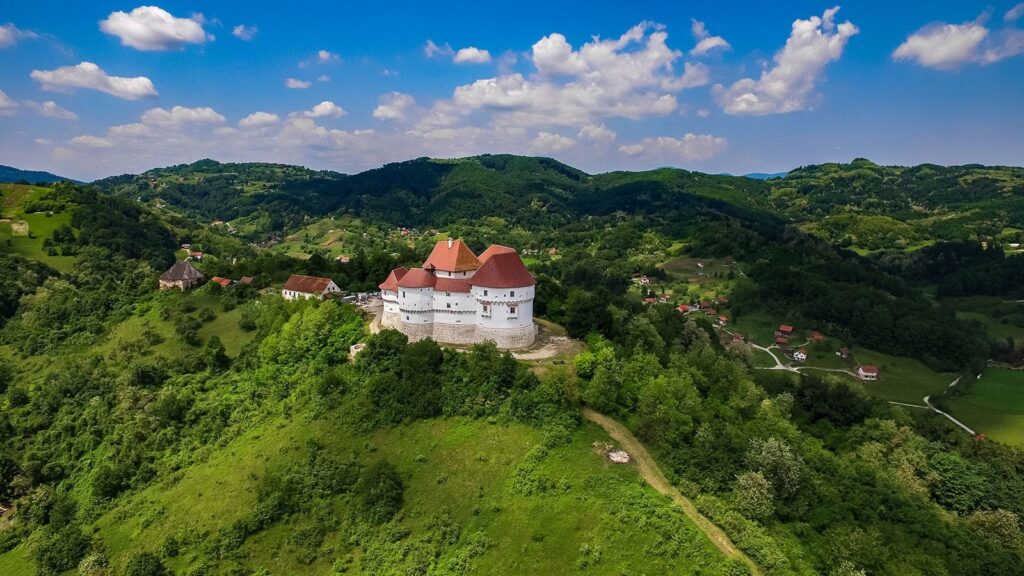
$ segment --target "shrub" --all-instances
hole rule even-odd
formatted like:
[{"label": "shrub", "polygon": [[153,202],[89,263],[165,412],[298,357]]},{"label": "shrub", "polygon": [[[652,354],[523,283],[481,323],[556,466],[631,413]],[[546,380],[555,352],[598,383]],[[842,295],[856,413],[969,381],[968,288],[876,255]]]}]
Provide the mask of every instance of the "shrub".
[{"label": "shrub", "polygon": [[170,576],[171,572],[166,567],[158,556],[152,553],[146,552],[141,552],[133,555],[126,564],[125,572],[125,576]]},{"label": "shrub", "polygon": [[366,519],[374,523],[380,524],[392,518],[402,506],[404,486],[400,476],[394,466],[388,462],[382,460],[364,470],[354,488],[356,501]]}]

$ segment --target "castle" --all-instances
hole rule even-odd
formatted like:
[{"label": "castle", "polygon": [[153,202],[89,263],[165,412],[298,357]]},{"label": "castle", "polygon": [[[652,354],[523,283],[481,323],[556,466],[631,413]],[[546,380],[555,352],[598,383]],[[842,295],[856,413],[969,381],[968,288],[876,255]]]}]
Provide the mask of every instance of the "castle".
[{"label": "castle", "polygon": [[394,269],[380,286],[383,305],[381,326],[399,330],[415,341],[429,337],[440,343],[469,344],[492,340],[501,348],[511,349],[528,347],[533,344],[537,330],[533,322],[533,304],[536,282],[514,249],[493,244],[477,257],[462,241],[450,239],[437,243],[422,267],[409,269],[402,267]]}]

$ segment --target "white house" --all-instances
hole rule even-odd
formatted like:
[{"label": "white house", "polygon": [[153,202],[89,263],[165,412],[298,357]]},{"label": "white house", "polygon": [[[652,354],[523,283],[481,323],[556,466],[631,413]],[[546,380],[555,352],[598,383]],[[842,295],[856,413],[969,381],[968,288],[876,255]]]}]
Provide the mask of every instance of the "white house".
[{"label": "white house", "polygon": [[478,257],[460,240],[449,239],[437,243],[421,268],[395,268],[380,286],[384,309],[380,325],[400,330],[412,340],[431,338],[439,342],[455,344],[471,344],[491,339],[501,348],[523,348],[533,344],[537,332],[532,317],[536,282],[514,249],[493,244]]},{"label": "white house", "polygon": [[807,352],[803,349],[799,349],[793,353],[793,359],[799,362],[803,362],[807,360]]},{"label": "white house", "polygon": [[292,274],[288,279],[282,288],[282,296],[287,300],[293,300],[301,298],[307,299],[316,297],[322,299],[334,294],[340,295],[341,290],[331,279],[316,277]]},{"label": "white house", "polygon": [[878,367],[871,365],[862,365],[858,367],[857,372],[858,376],[863,380],[869,381],[873,381],[877,380],[878,376]]}]

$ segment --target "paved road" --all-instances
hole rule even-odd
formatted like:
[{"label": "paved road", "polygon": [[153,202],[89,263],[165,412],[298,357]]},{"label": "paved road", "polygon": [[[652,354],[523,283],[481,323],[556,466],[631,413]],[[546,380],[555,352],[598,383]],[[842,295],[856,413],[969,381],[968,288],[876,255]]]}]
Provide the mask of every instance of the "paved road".
[{"label": "paved road", "polygon": [[747,564],[753,576],[763,576],[762,572],[755,562],[736,547],[724,531],[699,512],[695,505],[680,493],[667,479],[641,442],[622,424],[611,418],[587,408],[583,408],[582,412],[585,418],[601,426],[636,462],[638,471],[645,481],[661,494],[669,496],[723,554],[731,558],[739,558]]},{"label": "paved road", "polygon": [[[888,402],[891,404],[925,409],[929,409],[945,417],[974,437],[978,434],[975,431],[948,413],[941,410],[933,406],[930,402],[930,395],[923,398],[924,405],[919,405],[892,401]],[[962,377],[958,377],[947,386],[952,387],[959,383]]]}]

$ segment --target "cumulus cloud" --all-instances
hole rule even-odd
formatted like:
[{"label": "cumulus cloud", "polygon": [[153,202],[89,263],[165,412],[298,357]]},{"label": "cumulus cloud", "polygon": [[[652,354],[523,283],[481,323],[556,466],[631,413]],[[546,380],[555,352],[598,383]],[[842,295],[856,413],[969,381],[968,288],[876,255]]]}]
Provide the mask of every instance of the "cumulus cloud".
[{"label": "cumulus cloud", "polygon": [[731,45],[721,36],[713,36],[707,31],[705,23],[697,20],[693,18],[691,28],[691,32],[697,44],[689,53],[693,56],[702,56],[714,50],[719,49],[726,50],[731,49]]},{"label": "cumulus cloud", "polygon": [[214,38],[204,31],[202,15],[196,15],[190,18],[179,18],[156,6],[141,6],[128,13],[117,11],[113,12],[104,20],[100,21],[100,28],[104,33],[118,37],[123,45],[144,51],[161,51],[182,49],[187,44],[201,44]]},{"label": "cumulus cloud", "polygon": [[78,115],[60,106],[53,101],[38,102],[29,100],[24,103],[26,107],[32,110],[36,113],[41,116],[57,119],[66,120],[78,120]]},{"label": "cumulus cloud", "polygon": [[288,78],[285,83],[286,87],[293,89],[307,89],[313,84],[308,81],[299,80],[294,78]]},{"label": "cumulus cloud", "polygon": [[322,83],[331,81],[331,76],[325,74],[321,74],[323,75],[318,76],[317,81]]},{"label": "cumulus cloud", "polygon": [[0,48],[4,48],[12,46],[22,39],[33,39],[38,37],[37,33],[27,30],[20,29],[12,23],[8,23],[0,26]]},{"label": "cumulus cloud", "polygon": [[378,104],[372,114],[373,118],[386,121],[400,121],[405,120],[408,110],[414,106],[415,102],[414,98],[410,95],[398,92],[392,92],[378,97]]},{"label": "cumulus cloud", "polygon": [[294,116],[300,115],[307,118],[338,118],[348,113],[343,108],[330,101],[323,101],[310,109],[300,114],[296,113]]},{"label": "cumulus cloud", "polygon": [[923,27],[912,34],[893,51],[892,58],[897,61],[910,60],[924,67],[942,70],[957,70],[969,64],[991,64],[1024,53],[1024,30],[1011,25],[1024,13],[1024,3],[1017,5],[1004,15],[1005,26],[992,31],[985,25],[990,14],[984,13],[973,21],[959,24],[933,23]]},{"label": "cumulus cloud", "polygon": [[331,52],[327,50],[322,49],[310,57],[302,61],[298,64],[299,68],[306,68],[315,65],[319,65],[334,64],[340,62],[341,58],[340,55]]},{"label": "cumulus cloud", "polygon": [[144,124],[163,125],[163,126],[172,125],[178,126],[186,124],[217,124],[225,122],[225,117],[209,107],[201,107],[191,108],[180,106],[174,106],[170,111],[163,108],[155,108],[148,110],[142,115],[141,120]]},{"label": "cumulus cloud", "polygon": [[671,163],[681,161],[705,160],[717,155],[727,147],[726,139],[706,134],[700,134],[686,133],[680,138],[662,136],[654,138],[646,138],[635,144],[621,146],[619,151],[630,156],[644,156],[656,161],[663,161]]},{"label": "cumulus cloud", "polygon": [[678,108],[675,92],[706,82],[706,70],[698,66],[684,67],[684,74],[680,76],[675,71],[683,52],[667,47],[668,34],[659,24],[641,23],[617,38],[604,40],[596,38],[576,50],[562,34],[554,33],[542,38],[532,46],[530,58],[537,72],[529,78],[520,73],[508,73],[457,87],[450,99],[437,102],[423,122],[423,128],[450,125],[478,111],[490,112],[495,122],[518,126],[568,125],[580,127],[601,118],[616,117],[635,119],[669,114]]},{"label": "cumulus cloud", "polygon": [[433,58],[441,56],[450,56],[455,53],[449,44],[439,45],[432,40],[428,39],[424,46],[424,53],[427,58]]},{"label": "cumulus cloud", "polygon": [[68,92],[75,88],[84,88],[96,90],[127,100],[135,100],[143,98],[156,97],[158,93],[149,77],[140,76],[131,78],[127,77],[110,76],[97,65],[91,62],[82,62],[75,66],[66,66],[51,70],[33,70],[30,76],[39,83],[44,90],[62,92]]},{"label": "cumulus cloud", "polygon": [[2,90],[0,90],[0,116],[8,116],[16,114],[17,109],[19,106],[17,102],[11,98]]},{"label": "cumulus cloud", "polygon": [[246,41],[250,41],[254,39],[258,32],[258,27],[254,25],[252,26],[248,26],[243,24],[239,24],[232,29],[232,35],[241,40]]},{"label": "cumulus cloud", "polygon": [[257,111],[247,116],[239,121],[239,126],[245,128],[257,128],[269,126],[275,124],[279,121],[279,115],[261,111]]},{"label": "cumulus cloud", "polygon": [[113,146],[113,143],[107,139],[90,135],[83,135],[72,138],[69,143],[74,146],[80,146],[88,148],[109,148]]},{"label": "cumulus cloud", "polygon": [[573,139],[557,134],[542,131],[530,142],[530,149],[535,152],[546,153],[557,153],[571,148],[576,143]]},{"label": "cumulus cloud", "polygon": [[727,88],[716,84],[715,91],[717,100],[727,114],[740,115],[760,115],[792,112],[807,109],[811,104],[815,84],[828,64],[840,58],[849,38],[857,34],[859,30],[850,20],[837,25],[834,17],[839,10],[838,6],[825,11],[822,17],[814,16],[806,20],[799,19],[793,22],[791,33],[785,45],[774,57],[774,66],[762,72],[760,79],[745,78],[737,81]]},{"label": "cumulus cloud", "polygon": [[590,124],[582,127],[576,137],[595,142],[611,142],[617,137],[616,133],[603,124],[597,125]]},{"label": "cumulus cloud", "polygon": [[463,48],[457,51],[452,59],[456,63],[487,63],[491,61],[491,56],[488,50],[476,48],[471,46],[472,47]]}]

